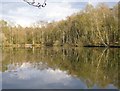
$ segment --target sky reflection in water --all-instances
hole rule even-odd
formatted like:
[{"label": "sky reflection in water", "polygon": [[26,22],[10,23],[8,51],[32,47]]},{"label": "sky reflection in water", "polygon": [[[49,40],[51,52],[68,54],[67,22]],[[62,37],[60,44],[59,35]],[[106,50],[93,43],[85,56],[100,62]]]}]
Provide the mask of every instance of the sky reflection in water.
[{"label": "sky reflection in water", "polygon": [[2,88],[5,89],[86,89],[88,88],[93,89],[91,88],[98,89],[104,88],[109,89],[117,89],[118,87],[117,83],[118,79],[118,74],[117,76],[118,70],[118,56],[120,52],[116,49],[107,49],[109,50],[103,49],[70,49],[54,49],[50,48],[46,49],[33,49],[35,50],[29,49],[8,49],[10,48],[3,50],[2,59]]},{"label": "sky reflection in water", "polygon": [[[3,73],[3,88],[15,88],[13,87],[20,88],[26,88],[30,89],[29,88],[33,89],[50,88],[87,88],[85,84],[86,83],[84,83],[77,78],[75,77],[70,76],[72,75],[68,75],[66,71],[62,71],[58,69],[53,70],[52,68],[43,68],[41,64],[41,68],[39,70],[33,67],[33,65],[29,63],[24,63],[19,67],[17,68],[13,65],[12,64],[10,69],[12,69],[11,71],[7,71]],[[16,69],[13,69],[14,68]]]}]

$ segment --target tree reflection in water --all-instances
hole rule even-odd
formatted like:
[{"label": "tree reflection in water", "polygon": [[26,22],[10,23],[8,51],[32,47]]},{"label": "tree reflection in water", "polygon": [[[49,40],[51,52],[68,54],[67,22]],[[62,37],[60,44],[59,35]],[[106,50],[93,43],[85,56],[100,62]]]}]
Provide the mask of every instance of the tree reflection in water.
[{"label": "tree reflection in water", "polygon": [[[3,74],[9,72],[14,78],[19,76],[22,79],[29,79],[29,77],[33,77],[35,79],[37,75],[43,72],[44,76],[49,74],[45,73],[49,71],[53,72],[58,72],[57,74],[64,74],[63,77],[64,79],[64,80],[67,78],[64,78],[65,77],[69,76],[75,79],[80,79],[84,84],[85,82],[86,87],[83,88],[96,88],[96,84],[99,88],[110,88],[107,86],[113,86],[117,88],[119,88],[118,83],[118,63],[120,54],[120,50],[116,49],[112,49],[96,48],[60,48],[54,47],[52,48],[35,48],[31,49],[25,48],[27,49],[17,48],[5,48],[2,52],[2,70]],[[22,75],[18,73],[20,72],[24,72],[22,73],[26,75],[20,76]],[[55,73],[51,77],[56,78],[54,77],[55,75],[56,77]],[[4,85],[4,81],[3,79],[3,83]],[[54,79],[56,80],[58,78]],[[58,82],[57,80],[56,84]]]}]

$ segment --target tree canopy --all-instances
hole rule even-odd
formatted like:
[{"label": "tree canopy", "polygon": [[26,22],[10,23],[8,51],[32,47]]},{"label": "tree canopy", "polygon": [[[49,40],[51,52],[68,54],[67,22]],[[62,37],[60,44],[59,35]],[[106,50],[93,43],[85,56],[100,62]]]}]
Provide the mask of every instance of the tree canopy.
[{"label": "tree canopy", "polygon": [[2,20],[0,22],[1,32],[4,36],[2,43],[5,46],[17,45],[21,46],[27,44],[31,44],[34,46],[38,45],[49,46],[120,46],[120,29],[118,26],[118,13],[119,11],[118,6],[119,4],[116,5],[112,8],[110,8],[106,5],[102,3],[103,4],[99,4],[97,7],[93,7],[93,6],[88,4],[85,9],[78,12],[66,18],[66,20],[62,20],[57,22],[45,23],[47,22],[41,22],[40,24],[36,23],[36,25],[29,27],[24,28],[20,26],[16,27],[17,26],[13,27],[9,26],[6,21]]}]

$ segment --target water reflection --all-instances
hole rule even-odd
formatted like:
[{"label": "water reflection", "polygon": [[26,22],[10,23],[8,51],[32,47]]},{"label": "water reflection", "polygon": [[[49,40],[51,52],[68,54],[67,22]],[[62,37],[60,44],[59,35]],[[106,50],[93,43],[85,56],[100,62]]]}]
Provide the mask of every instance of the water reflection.
[{"label": "water reflection", "polygon": [[0,47],[0,90],[2,90],[2,71],[1,73],[2,65],[2,51]]},{"label": "water reflection", "polygon": [[39,70],[33,67],[31,64],[27,63],[23,63],[22,65],[15,70],[13,72],[13,70],[9,72],[4,72],[3,75],[4,75],[3,80],[4,81],[3,84],[3,88],[13,88],[13,86],[16,88],[21,89],[19,88],[24,88],[28,89],[30,88],[34,89],[38,88],[36,89],[47,88],[67,88],[65,87],[72,88],[76,88],[74,87],[78,88],[79,84],[80,84],[85,87],[84,83],[83,83],[79,81],[78,80],[78,79],[69,75],[64,71],[62,71],[58,69],[53,70],[52,68],[46,68],[42,69],[40,68]]},{"label": "water reflection", "polygon": [[54,88],[61,89],[65,88],[67,89],[71,88],[75,89],[98,88],[119,88],[118,85],[118,62],[120,54],[120,50],[116,49],[112,49],[94,48],[36,48],[32,49],[8,48],[4,48],[2,52],[2,73],[3,79],[2,84],[3,82],[3,88],[24,88],[33,89],[50,88]]}]

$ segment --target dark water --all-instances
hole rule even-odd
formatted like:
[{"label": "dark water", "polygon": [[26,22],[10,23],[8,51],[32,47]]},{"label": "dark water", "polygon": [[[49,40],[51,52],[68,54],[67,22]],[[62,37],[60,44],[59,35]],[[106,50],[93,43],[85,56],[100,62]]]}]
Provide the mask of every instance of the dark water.
[{"label": "dark water", "polygon": [[94,48],[39,48],[27,49],[17,48],[19,49],[13,48],[6,48],[2,50],[2,70],[1,68],[2,76],[2,88],[5,89],[47,89],[45,88],[54,89],[88,89],[86,88],[94,89],[92,88],[99,89],[103,88],[106,89],[117,89],[119,88],[118,83],[118,63],[120,55],[120,50],[118,49],[114,49]]}]

